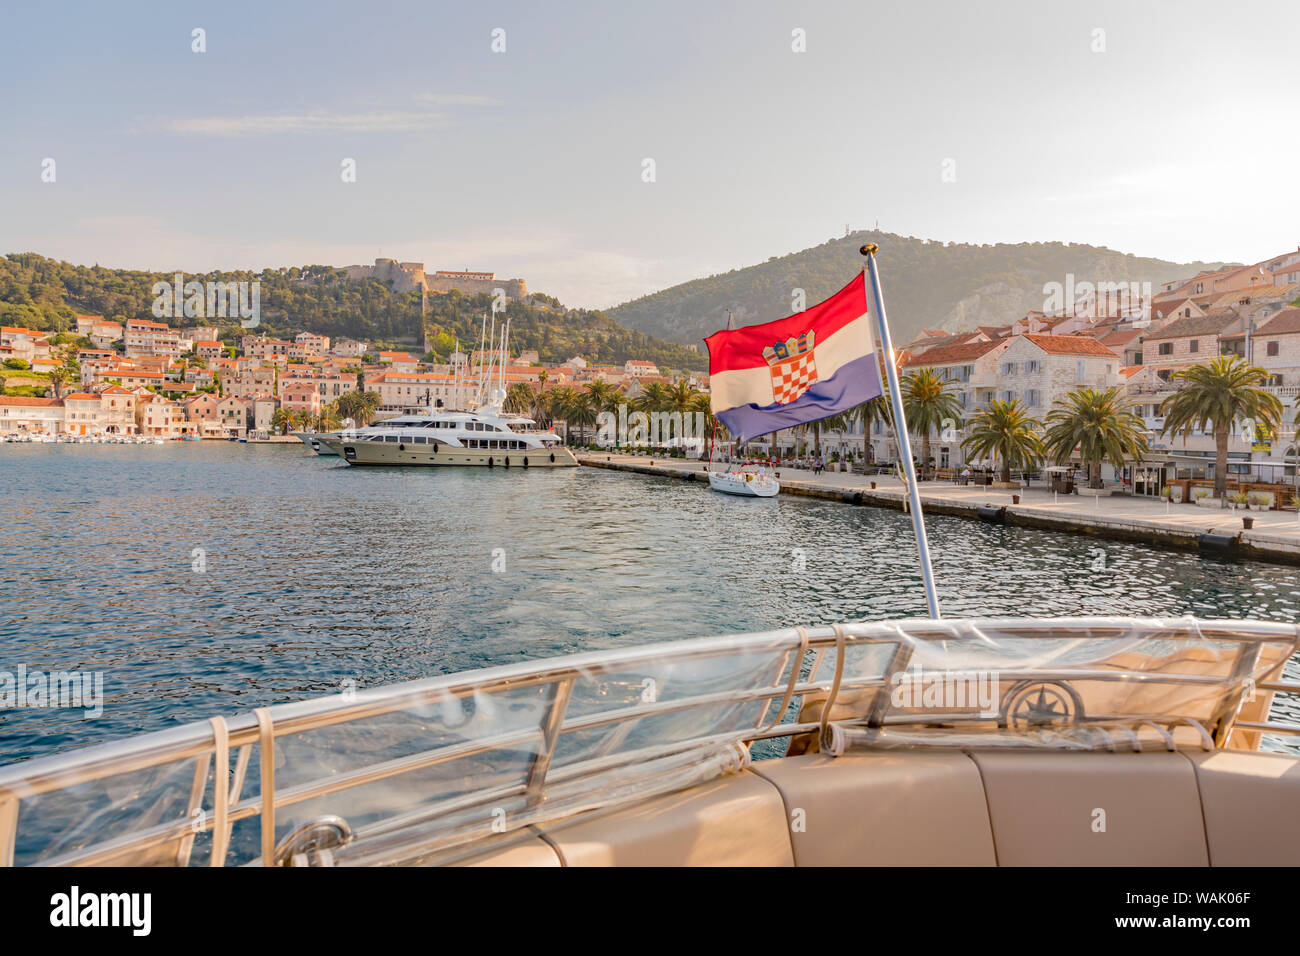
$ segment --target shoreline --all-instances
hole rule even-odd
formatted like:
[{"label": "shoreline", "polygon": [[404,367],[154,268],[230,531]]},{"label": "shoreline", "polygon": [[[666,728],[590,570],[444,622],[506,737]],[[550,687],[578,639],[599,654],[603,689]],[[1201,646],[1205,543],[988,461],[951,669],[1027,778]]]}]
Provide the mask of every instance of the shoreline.
[{"label": "shoreline", "polygon": [[[1252,530],[1243,530],[1239,513],[1183,504],[1166,507],[1162,501],[1126,495],[1093,494],[1084,489],[1077,495],[1066,496],[1039,489],[1015,491],[984,486],[960,486],[938,481],[921,483],[922,508],[928,513],[1119,541],[1127,541],[1220,557],[1241,558],[1285,565],[1300,565],[1300,522],[1288,512],[1251,512],[1257,523]],[[782,467],[780,494],[819,498],[844,503],[903,511],[906,498],[898,478],[830,472],[815,476],[810,472]],[[703,482],[708,481],[701,462],[688,459],[652,459],[641,456],[587,453],[578,457],[581,465]],[[1021,504],[1012,504],[1012,494],[1021,494]]]}]

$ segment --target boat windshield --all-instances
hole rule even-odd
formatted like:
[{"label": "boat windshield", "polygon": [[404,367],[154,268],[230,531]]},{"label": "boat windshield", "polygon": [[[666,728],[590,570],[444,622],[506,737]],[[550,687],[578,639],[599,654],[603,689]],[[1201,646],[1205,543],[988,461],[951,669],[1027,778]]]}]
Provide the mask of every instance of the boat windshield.
[{"label": "boat windshield", "polygon": [[332,852],[338,863],[403,863],[417,846],[422,861],[491,833],[503,810],[509,829],[692,786],[763,757],[818,749],[835,755],[854,748],[1003,746],[1063,749],[1256,748],[1266,723],[1277,676],[1298,646],[1297,628],[1290,624],[1179,619],[1079,619],[911,620],[798,628],[629,648],[505,666],[268,708],[224,720],[220,718],[0,769],[0,850],[16,864],[278,864],[287,862],[276,846],[296,829],[328,817],[346,820],[352,839]]}]

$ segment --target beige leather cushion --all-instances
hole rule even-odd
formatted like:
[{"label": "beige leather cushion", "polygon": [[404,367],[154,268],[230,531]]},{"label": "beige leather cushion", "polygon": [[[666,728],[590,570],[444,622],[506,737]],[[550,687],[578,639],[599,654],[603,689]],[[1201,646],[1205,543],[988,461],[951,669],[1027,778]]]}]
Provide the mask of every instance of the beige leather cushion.
[{"label": "beige leather cushion", "polygon": [[1282,755],[1221,751],[1212,753],[1190,754],[1200,788],[1211,863],[1216,866],[1300,865],[1300,758]]},{"label": "beige leather cushion", "polygon": [[533,834],[515,836],[509,840],[503,840],[500,845],[447,864],[453,866],[476,867],[559,867],[561,863],[553,848],[539,837]]},{"label": "beige leather cushion", "polygon": [[[999,865],[1088,866],[1118,865],[1187,866],[1209,864],[1204,826],[1193,764],[1181,753],[1108,754],[1035,752],[1013,753],[978,751],[971,753],[983,777]],[[1105,811],[1105,832],[1094,831],[1094,810]]]},{"label": "beige leather cushion", "polygon": [[575,817],[572,821],[541,827],[561,851],[566,866],[793,866],[793,861],[781,797],[773,786],[747,770],[680,792],[657,797],[636,806],[608,812],[599,811]]},{"label": "beige leather cushion", "polygon": [[867,865],[871,866],[996,865],[993,842],[980,774],[971,759],[962,753],[884,753],[830,757],[818,754],[757,762],[752,769],[773,782],[784,797],[788,818],[799,811],[791,837],[797,866]]}]

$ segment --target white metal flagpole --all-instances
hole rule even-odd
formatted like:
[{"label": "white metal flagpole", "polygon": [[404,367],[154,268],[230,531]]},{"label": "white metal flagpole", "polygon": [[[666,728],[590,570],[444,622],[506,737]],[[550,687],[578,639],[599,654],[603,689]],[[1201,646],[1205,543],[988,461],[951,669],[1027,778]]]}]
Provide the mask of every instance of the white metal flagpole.
[{"label": "white metal flagpole", "polygon": [[884,357],[894,419],[894,427],[908,488],[911,515],[930,617],[937,619],[941,617],[935,586],[914,463],[898,379],[895,354],[889,329],[875,259],[878,246],[869,242],[859,250],[867,259],[868,268],[863,272],[864,286],[869,275],[877,328]]}]

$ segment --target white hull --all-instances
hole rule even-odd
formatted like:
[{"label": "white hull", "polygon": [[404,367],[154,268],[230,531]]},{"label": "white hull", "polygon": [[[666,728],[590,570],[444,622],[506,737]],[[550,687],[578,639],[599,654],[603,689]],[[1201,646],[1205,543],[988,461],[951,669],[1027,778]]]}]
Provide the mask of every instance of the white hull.
[{"label": "white hull", "polygon": [[772,497],[778,494],[780,489],[779,481],[770,476],[760,475],[749,472],[740,473],[709,473],[709,484],[713,490],[733,495],[755,497]]},{"label": "white hull", "polygon": [[320,456],[334,456],[338,454],[325,444],[320,439],[327,437],[337,437],[336,433],[294,433],[293,434]]},{"label": "white hull", "polygon": [[338,455],[350,464],[443,467],[478,467],[529,468],[576,467],[579,463],[571,451],[563,446],[519,450],[475,449],[461,449],[443,445],[353,441],[331,437],[322,439],[322,446],[330,449],[325,453]]}]

